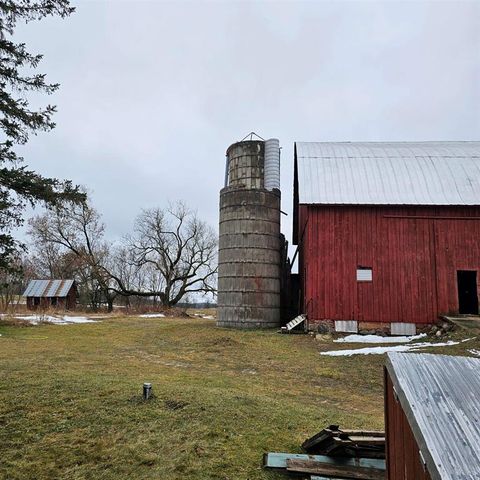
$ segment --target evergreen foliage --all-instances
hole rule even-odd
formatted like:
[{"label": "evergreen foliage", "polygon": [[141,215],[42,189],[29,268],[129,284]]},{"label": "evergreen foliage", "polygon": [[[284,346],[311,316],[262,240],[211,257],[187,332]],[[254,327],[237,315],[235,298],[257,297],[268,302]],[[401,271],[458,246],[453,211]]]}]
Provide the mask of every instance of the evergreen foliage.
[{"label": "evergreen foliage", "polygon": [[2,133],[0,139],[0,269],[10,270],[14,268],[12,261],[16,251],[23,246],[12,237],[12,230],[23,223],[22,213],[27,205],[42,202],[48,206],[55,206],[65,202],[83,202],[86,196],[70,181],[63,181],[53,178],[47,178],[29,169],[23,158],[16,153],[15,147],[26,144],[31,134],[36,134],[41,131],[49,131],[55,127],[52,117],[56,106],[48,105],[40,109],[31,109],[27,96],[34,92],[49,95],[58,89],[59,85],[47,83],[45,74],[34,72],[42,59],[42,55],[29,53],[25,44],[13,40],[15,28],[19,22],[28,22],[55,15],[65,18],[74,11],[67,0],[0,0],[0,129]]}]

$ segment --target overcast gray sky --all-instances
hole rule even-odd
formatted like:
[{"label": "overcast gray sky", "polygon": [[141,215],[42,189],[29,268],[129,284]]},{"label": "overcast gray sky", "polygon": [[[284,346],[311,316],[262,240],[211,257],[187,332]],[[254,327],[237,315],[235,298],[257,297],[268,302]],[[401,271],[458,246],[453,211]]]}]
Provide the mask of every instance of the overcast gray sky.
[{"label": "overcast gray sky", "polygon": [[[58,106],[55,131],[34,137],[22,151],[29,166],[46,175],[70,179],[93,190],[93,203],[104,217],[111,239],[127,233],[141,208],[166,205],[168,200],[183,199],[217,228],[218,193],[223,181],[225,148],[252,130],[264,137],[279,137],[282,147],[282,208],[291,214],[293,141],[480,140],[480,2],[235,2],[228,1],[206,2],[76,1],[77,12],[67,19],[49,19],[19,27],[16,38],[26,42],[31,51],[45,54],[40,70],[46,72],[50,81],[61,83],[61,89],[48,100]],[[291,215],[283,218],[283,231],[290,237]]]}]

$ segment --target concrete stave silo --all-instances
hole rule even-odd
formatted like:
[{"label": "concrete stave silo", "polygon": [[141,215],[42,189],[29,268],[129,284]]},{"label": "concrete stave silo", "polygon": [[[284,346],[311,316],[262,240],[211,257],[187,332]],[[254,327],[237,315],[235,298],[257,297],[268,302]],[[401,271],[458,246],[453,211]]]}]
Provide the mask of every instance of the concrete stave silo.
[{"label": "concrete stave silo", "polygon": [[[217,325],[224,327],[247,328],[263,328],[278,327],[280,323],[281,241],[280,230],[280,191],[277,187],[270,190],[265,188],[265,141],[250,140],[233,144],[227,151],[227,185],[220,191],[219,260],[218,283],[218,304]],[[271,175],[274,185],[279,174],[272,170],[275,166],[270,165]]]}]

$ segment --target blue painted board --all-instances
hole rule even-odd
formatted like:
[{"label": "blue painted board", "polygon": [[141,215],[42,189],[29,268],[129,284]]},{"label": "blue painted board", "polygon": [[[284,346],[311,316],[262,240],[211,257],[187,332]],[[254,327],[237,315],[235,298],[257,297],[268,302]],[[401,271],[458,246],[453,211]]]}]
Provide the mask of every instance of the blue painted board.
[{"label": "blue painted board", "polygon": [[341,457],[333,457],[321,455],[296,454],[275,452],[264,453],[264,467],[269,468],[286,468],[287,459],[310,460],[336,465],[365,467],[366,468],[386,469],[386,464],[384,459],[357,458]]}]

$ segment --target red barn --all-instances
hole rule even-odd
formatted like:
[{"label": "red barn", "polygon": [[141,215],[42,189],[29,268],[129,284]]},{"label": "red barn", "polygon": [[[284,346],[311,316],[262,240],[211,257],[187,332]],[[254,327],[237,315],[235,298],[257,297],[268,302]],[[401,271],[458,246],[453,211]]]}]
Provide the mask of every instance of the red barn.
[{"label": "red barn", "polygon": [[353,331],[378,328],[398,334],[414,333],[419,327],[434,323],[441,314],[479,314],[478,294],[480,262],[480,142],[347,143],[295,143],[294,174],[294,222],[293,243],[298,245],[299,258],[300,310],[308,315],[310,325],[325,322],[335,326],[337,331]]}]

